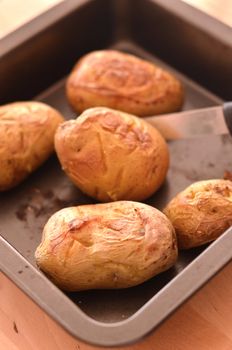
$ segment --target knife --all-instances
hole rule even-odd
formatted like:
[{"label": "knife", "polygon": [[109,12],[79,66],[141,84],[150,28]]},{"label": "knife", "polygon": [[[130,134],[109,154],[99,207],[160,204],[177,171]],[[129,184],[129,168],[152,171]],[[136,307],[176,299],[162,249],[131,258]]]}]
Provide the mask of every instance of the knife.
[{"label": "knife", "polygon": [[147,117],[143,118],[157,129],[159,130],[166,140],[174,140],[187,138],[191,138],[209,135],[215,135],[232,134],[232,102],[227,102],[222,105],[208,108],[199,109],[164,115]]}]

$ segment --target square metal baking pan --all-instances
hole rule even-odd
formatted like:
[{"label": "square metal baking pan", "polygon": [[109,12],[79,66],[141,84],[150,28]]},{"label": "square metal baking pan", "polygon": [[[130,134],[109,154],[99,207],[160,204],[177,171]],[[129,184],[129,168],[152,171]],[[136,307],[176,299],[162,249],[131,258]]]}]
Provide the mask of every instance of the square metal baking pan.
[{"label": "square metal baking pan", "polygon": [[[183,82],[186,94],[184,109],[190,109],[216,105],[227,99],[231,99],[232,73],[232,37],[230,28],[180,1],[153,0],[67,0],[37,18],[2,40],[0,50],[1,104],[17,100],[34,99],[44,101],[60,110],[67,119],[75,116],[69,107],[64,94],[65,78],[78,58],[85,53],[96,49],[113,48],[129,52],[158,63],[176,74]],[[107,290],[65,294],[54,285],[36,268],[33,255],[36,247],[40,241],[42,228],[49,216],[61,207],[93,202],[76,189],[62,171],[54,155],[44,165],[22,184],[9,192],[0,194],[0,269],[50,315],[75,337],[89,343],[100,346],[122,346],[137,341],[155,329],[170,314],[232,259],[232,227],[211,245],[180,253],[176,266],[140,286],[123,290]],[[203,179],[222,178],[225,170],[232,171],[232,141],[229,136],[211,137],[170,142],[171,164],[166,182],[158,192],[146,202],[162,209],[169,199],[192,182]]]}]

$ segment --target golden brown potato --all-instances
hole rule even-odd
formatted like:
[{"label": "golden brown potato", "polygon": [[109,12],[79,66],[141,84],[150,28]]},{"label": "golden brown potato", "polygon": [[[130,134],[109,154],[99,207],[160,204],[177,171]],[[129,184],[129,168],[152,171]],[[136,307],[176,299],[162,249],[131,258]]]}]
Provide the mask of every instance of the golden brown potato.
[{"label": "golden brown potato", "polygon": [[167,206],[164,211],[165,215],[169,218],[175,228],[180,249],[186,249],[204,244],[213,240],[220,236],[224,231],[232,225],[232,182],[228,180],[208,180],[194,183],[176,196]]},{"label": "golden brown potato", "polygon": [[140,59],[135,56],[112,50],[90,52],[77,62],[67,81],[67,85],[66,90],[68,99],[75,111],[82,112],[86,109],[91,107],[104,106],[116,109],[140,116],[145,116],[171,112],[180,110],[183,103],[183,89],[180,82],[174,76],[157,66],[144,60]]},{"label": "golden brown potato", "polygon": [[58,125],[65,119],[54,109],[42,103],[36,102],[17,102],[0,106],[0,180],[0,191],[4,191],[16,186],[47,159],[54,149],[54,134]]},{"label": "golden brown potato", "polygon": [[175,232],[169,220],[159,210],[141,203],[120,201],[106,204],[85,205],[63,209],[54,214],[49,220],[45,226],[41,243],[37,249],[35,255],[38,266],[60,287],[65,290],[74,291],[90,289],[101,289],[124,288],[137,285],[168,269],[175,263],[177,256],[177,249]]},{"label": "golden brown potato", "polygon": [[92,197],[104,202],[120,200],[142,200],[148,197],[158,189],[164,180],[168,169],[169,159],[169,155],[166,142],[156,129],[143,120],[122,112],[106,108],[97,107],[85,111],[82,115],[75,120],[68,121],[62,124],[57,130],[55,137],[55,148],[63,169],[75,184],[85,193]]}]

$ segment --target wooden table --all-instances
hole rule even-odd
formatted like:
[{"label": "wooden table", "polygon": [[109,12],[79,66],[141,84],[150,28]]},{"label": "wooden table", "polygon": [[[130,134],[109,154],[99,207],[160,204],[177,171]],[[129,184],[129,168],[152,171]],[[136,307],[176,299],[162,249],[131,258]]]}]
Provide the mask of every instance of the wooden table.
[{"label": "wooden table", "polygon": [[[158,330],[141,342],[126,348],[130,350],[232,350],[232,263],[230,263],[214,278],[165,322]],[[0,273],[0,350],[89,350],[94,348],[74,339],[49,317],[6,277]],[[61,0],[16,0],[0,0],[0,38],[32,17]],[[232,0],[184,0],[222,20],[232,26]]]},{"label": "wooden table", "polygon": [[[119,348],[119,350],[125,349],[132,350],[232,350],[232,262],[214,278],[165,322],[158,330],[141,342],[126,348]],[[2,273],[0,276],[0,350],[88,350],[93,349],[93,347],[82,343],[74,339],[49,317],[6,277]]]}]

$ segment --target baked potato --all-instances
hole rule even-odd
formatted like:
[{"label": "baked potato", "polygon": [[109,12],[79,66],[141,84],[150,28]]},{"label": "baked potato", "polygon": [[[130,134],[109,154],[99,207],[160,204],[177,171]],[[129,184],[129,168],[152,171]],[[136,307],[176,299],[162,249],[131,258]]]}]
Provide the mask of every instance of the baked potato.
[{"label": "baked potato", "polygon": [[103,50],[89,53],[80,59],[74,67],[67,81],[66,89],[69,102],[75,111],[81,112],[91,107],[103,106],[116,109],[142,117],[145,116],[172,112],[180,110],[183,103],[184,95],[181,83],[171,74],[154,64],[134,56],[117,51],[111,50]]},{"label": "baked potato", "polygon": [[169,155],[166,142],[156,129],[143,120],[134,116],[118,111],[102,107],[96,107],[87,110],[75,120],[67,121],[59,126],[55,135],[55,148],[63,169],[74,183],[85,193],[94,198],[103,202],[121,200],[143,200],[151,195],[160,187],[164,180],[168,169],[169,161]]},{"label": "baked potato", "polygon": [[121,201],[104,204],[85,205],[63,209],[55,213],[48,221],[43,230],[42,241],[35,253],[36,262],[41,270],[57,285],[61,288],[68,291],[77,291],[91,289],[111,289],[131,287],[137,285],[170,268],[175,262],[177,258],[177,249],[175,232],[170,222],[163,213],[152,207],[145,204],[126,201]]},{"label": "baked potato", "polygon": [[178,243],[180,249],[186,249],[202,245],[214,240],[218,237],[228,228],[232,225],[232,182],[228,180],[217,179],[215,180],[207,180],[194,183],[188,187],[174,198],[171,201],[164,210],[164,213],[172,223],[176,231]]},{"label": "baked potato", "polygon": [[0,191],[5,191],[10,189],[17,185],[44,162],[54,150],[54,134],[58,125],[64,121],[63,117],[54,109],[43,103],[37,102],[17,102],[0,106],[0,180]]}]

